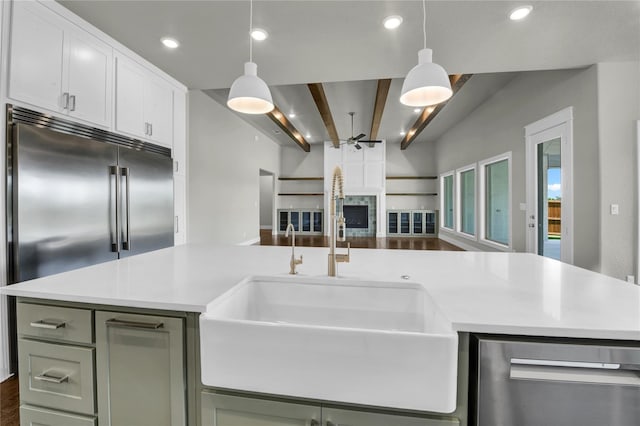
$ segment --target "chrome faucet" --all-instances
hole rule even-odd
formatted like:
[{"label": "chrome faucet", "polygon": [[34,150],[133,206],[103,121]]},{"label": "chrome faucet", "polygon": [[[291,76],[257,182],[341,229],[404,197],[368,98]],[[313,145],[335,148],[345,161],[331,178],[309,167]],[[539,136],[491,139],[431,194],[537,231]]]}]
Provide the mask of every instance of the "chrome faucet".
[{"label": "chrome faucet", "polygon": [[[346,224],[343,216],[342,205],[344,201],[343,176],[341,168],[337,166],[333,169],[332,179],[330,205],[330,249],[328,257],[328,276],[336,277],[337,263],[348,263],[350,259],[350,243],[347,244],[347,254],[336,254],[336,240],[344,242],[346,239]],[[340,204],[340,210],[336,218],[336,198],[343,200]],[[336,184],[338,187],[338,195],[336,196]],[[336,233],[337,226],[337,235]]]},{"label": "chrome faucet", "polygon": [[295,229],[291,222],[289,223],[286,229],[285,233],[285,237],[288,237],[290,228],[292,232],[292,252],[290,262],[290,270],[289,274],[297,274],[296,266],[303,263],[303,256],[301,255],[299,259],[295,259]]}]

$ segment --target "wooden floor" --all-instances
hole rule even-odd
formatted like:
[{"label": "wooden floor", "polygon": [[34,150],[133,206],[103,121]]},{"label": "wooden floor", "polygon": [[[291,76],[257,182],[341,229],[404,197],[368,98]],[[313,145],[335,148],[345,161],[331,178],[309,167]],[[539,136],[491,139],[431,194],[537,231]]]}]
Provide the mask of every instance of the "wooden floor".
[{"label": "wooden floor", "polygon": [[[384,238],[366,237],[351,237],[346,240],[351,243],[352,248],[393,249],[428,250],[464,251],[462,249],[438,238],[428,237],[388,237]],[[260,241],[259,245],[264,245],[287,246],[291,245],[291,237],[286,238],[282,235],[273,236],[271,230],[260,230]],[[329,247],[329,242],[328,237],[322,236],[311,236],[298,234],[296,237],[296,246],[315,247]],[[346,247],[346,242],[344,243],[337,243],[337,245]]]},{"label": "wooden floor", "polygon": [[19,426],[19,393],[18,378],[15,376],[0,384],[0,426]]}]

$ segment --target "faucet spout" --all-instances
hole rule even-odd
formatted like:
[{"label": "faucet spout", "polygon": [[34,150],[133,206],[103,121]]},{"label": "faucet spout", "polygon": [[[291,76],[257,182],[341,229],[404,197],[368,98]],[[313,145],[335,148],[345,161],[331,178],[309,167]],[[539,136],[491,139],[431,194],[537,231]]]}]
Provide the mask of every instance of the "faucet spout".
[{"label": "faucet spout", "polygon": [[292,233],[292,250],[290,262],[290,270],[289,274],[297,274],[296,266],[303,263],[303,256],[301,255],[299,259],[295,259],[295,229],[291,222],[289,223],[286,229],[285,233],[285,237],[289,237],[289,229]]},{"label": "faucet spout", "polygon": [[[330,202],[330,247],[328,259],[328,276],[336,276],[337,270],[337,263],[342,262],[349,262],[350,248],[350,243],[347,244],[348,250],[347,255],[341,254],[336,254],[336,240],[342,241],[346,241],[346,224],[343,216],[342,207],[342,203],[340,203],[340,211],[336,213],[336,199],[344,200],[344,182],[342,170],[338,165],[333,169]],[[336,195],[336,188],[338,192]]]}]

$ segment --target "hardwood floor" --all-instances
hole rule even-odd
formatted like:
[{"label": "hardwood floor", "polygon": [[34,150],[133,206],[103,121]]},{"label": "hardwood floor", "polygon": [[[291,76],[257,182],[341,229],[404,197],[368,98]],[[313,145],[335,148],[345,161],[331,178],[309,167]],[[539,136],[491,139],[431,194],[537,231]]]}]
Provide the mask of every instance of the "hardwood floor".
[{"label": "hardwood floor", "polygon": [[16,375],[0,384],[0,426],[19,426],[19,383]]},{"label": "hardwood floor", "polygon": [[[366,237],[351,237],[346,240],[351,243],[351,248],[394,249],[429,250],[462,251],[464,250],[443,240],[431,237],[388,237],[384,238]],[[313,236],[296,234],[296,246],[315,247],[329,247],[329,242],[328,237],[322,236]],[[290,237],[286,238],[282,235],[273,236],[270,230],[260,230],[260,241],[259,245],[265,245],[288,246],[291,244]],[[338,243],[338,246],[346,247],[346,243]]]}]

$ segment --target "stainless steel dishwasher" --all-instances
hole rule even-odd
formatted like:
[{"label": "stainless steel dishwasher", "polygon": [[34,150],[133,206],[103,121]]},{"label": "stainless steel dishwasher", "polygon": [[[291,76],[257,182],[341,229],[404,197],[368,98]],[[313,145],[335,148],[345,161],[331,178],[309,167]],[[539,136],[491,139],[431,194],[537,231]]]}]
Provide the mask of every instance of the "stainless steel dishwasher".
[{"label": "stainless steel dishwasher", "polygon": [[621,343],[611,346],[606,343],[592,344],[586,341],[568,343],[558,339],[538,340],[509,340],[491,337],[480,337],[478,341],[477,392],[475,414],[476,426],[640,426],[640,342]]}]

